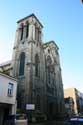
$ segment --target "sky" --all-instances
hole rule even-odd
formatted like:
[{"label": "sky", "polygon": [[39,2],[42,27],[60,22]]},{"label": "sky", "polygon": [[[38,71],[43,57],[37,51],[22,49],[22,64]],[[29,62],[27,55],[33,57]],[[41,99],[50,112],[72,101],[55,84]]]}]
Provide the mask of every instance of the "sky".
[{"label": "sky", "polygon": [[48,42],[46,41],[54,40],[58,46],[59,47],[60,59],[61,66],[62,70],[62,75],[64,88],[72,87],[76,88],[80,91],[83,92],[83,6],[81,0],[0,0],[0,63],[10,60],[11,60],[12,56],[13,47],[15,38],[16,26],[17,26],[16,22],[20,19],[33,13],[35,14],[43,25],[44,26],[43,31],[43,42]]}]

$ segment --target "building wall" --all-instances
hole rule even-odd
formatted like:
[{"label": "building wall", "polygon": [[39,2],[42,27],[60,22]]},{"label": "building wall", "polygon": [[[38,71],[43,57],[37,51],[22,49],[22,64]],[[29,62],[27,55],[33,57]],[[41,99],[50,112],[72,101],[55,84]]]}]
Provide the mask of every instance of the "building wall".
[{"label": "building wall", "polygon": [[[0,125],[4,125],[2,124],[5,123],[5,119],[6,119],[8,115],[16,114],[16,99],[17,87],[17,83],[16,79],[13,78],[7,75],[0,73]],[[12,86],[13,87],[10,86],[11,84]]]},{"label": "building wall", "polygon": [[[50,110],[50,104],[54,105],[53,106],[53,110],[52,108],[53,112],[52,110],[53,115],[55,115],[57,117],[65,113],[63,113],[64,111],[64,103],[63,98],[64,96],[63,91],[63,87],[61,74],[60,61],[59,57],[58,48],[54,41],[49,41],[51,42],[46,42],[48,43],[44,44],[44,49],[46,61],[46,68],[45,66],[46,70],[46,86],[47,92],[46,90],[48,103],[47,106],[48,104],[48,109],[49,115],[50,113],[49,108]],[[48,66],[50,69],[50,80],[49,82],[48,70]],[[49,58],[51,59],[48,59]]]},{"label": "building wall", "polygon": [[74,102],[74,108],[75,114],[78,114],[78,110],[77,101],[77,96],[76,89],[74,88],[67,88],[69,89],[65,89],[64,92],[64,98],[68,97],[72,97]]},{"label": "building wall", "polygon": [[79,91],[76,89],[75,89],[77,100],[77,105],[78,113],[83,115],[83,93]]},{"label": "building wall", "polygon": [[12,69],[11,65],[11,61],[7,61],[7,62],[0,64],[0,72],[7,75],[12,75],[10,73]]},{"label": "building wall", "polygon": [[[16,96],[17,82],[16,81],[10,78],[5,76],[5,75],[0,74],[0,103],[14,104],[16,103]],[[13,84],[13,93],[12,97],[9,97],[8,94],[8,84],[11,83]]]},{"label": "building wall", "polygon": [[66,115],[67,117],[71,117],[75,114],[74,109],[74,102],[72,97],[66,97],[65,99],[64,97],[65,103]]}]

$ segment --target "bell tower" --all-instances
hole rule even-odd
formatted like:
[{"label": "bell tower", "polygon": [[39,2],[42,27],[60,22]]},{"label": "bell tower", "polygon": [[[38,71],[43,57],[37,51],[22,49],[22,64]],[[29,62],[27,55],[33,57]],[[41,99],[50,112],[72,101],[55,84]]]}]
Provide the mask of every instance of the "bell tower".
[{"label": "bell tower", "polygon": [[[15,41],[13,50],[12,61],[12,65],[13,69],[12,72],[12,76],[16,78],[18,80],[17,97],[18,103],[17,101],[18,108],[23,109],[25,109],[26,105],[26,104],[33,103],[35,104],[36,108],[39,108],[39,110],[43,110],[42,106],[41,108],[42,103],[40,103],[40,102],[42,95],[42,91],[44,95],[44,90],[41,89],[37,94],[36,89],[40,89],[42,83],[42,88],[44,88],[44,72],[45,68],[44,65],[45,65],[42,41],[42,30],[43,26],[34,14],[32,14],[22,19],[17,22],[17,27]],[[38,104],[39,101],[39,106]]]},{"label": "bell tower", "polygon": [[[18,65],[20,64],[19,60],[19,56],[21,52],[25,52],[26,56],[25,56],[26,58],[26,62],[27,60],[28,53],[29,55],[28,61],[32,62],[31,61],[30,54],[29,52],[32,50],[30,48],[31,44],[28,44],[32,42],[33,42],[38,45],[38,43],[41,44],[42,42],[42,30],[43,26],[42,25],[34,14],[32,14],[22,19],[17,22],[17,28],[16,33],[14,46],[13,51],[13,55],[12,57],[13,61],[12,66],[13,64],[13,76],[16,77],[19,75],[19,71],[16,69],[19,69],[19,66]],[[25,50],[27,50],[27,54],[26,52]]]}]

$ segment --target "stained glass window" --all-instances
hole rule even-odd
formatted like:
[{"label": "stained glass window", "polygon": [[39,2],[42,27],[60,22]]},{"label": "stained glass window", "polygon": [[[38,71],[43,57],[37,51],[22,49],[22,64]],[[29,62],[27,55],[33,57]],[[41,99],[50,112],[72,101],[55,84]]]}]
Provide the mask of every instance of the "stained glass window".
[{"label": "stained glass window", "polygon": [[20,62],[19,73],[20,77],[22,75],[24,75],[24,70],[25,58],[25,53],[23,51],[20,56]]}]

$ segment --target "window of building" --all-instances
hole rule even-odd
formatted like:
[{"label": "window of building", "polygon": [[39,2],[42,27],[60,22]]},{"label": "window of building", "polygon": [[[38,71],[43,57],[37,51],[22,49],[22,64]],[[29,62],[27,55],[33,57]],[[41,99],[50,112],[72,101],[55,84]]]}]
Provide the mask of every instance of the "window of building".
[{"label": "window of building", "polygon": [[39,28],[36,27],[35,30],[35,38],[38,42],[39,40]]},{"label": "window of building", "polygon": [[27,21],[26,26],[26,39],[28,37],[29,31],[29,23]]},{"label": "window of building", "polygon": [[47,68],[47,77],[48,81],[47,79],[48,83],[50,83],[51,79],[51,75],[50,77],[51,73],[51,67],[52,61],[50,55],[48,55],[47,58],[46,62]]},{"label": "window of building", "polygon": [[50,83],[50,67],[48,65],[47,69],[48,79],[48,83]]},{"label": "window of building", "polygon": [[53,86],[55,84],[55,80],[53,76],[52,81]]},{"label": "window of building", "polygon": [[37,109],[41,110],[40,109],[40,95],[37,95]]},{"label": "window of building", "polygon": [[24,28],[22,23],[21,28],[21,41],[23,38],[23,30]]},{"label": "window of building", "polygon": [[35,76],[38,77],[39,69],[39,59],[38,54],[36,54],[35,59]]},{"label": "window of building", "polygon": [[48,53],[50,53],[50,49],[48,49]]},{"label": "window of building", "polygon": [[38,30],[38,41],[41,41],[41,31],[39,27]]},{"label": "window of building", "polygon": [[52,61],[50,55],[48,55],[47,58],[47,65],[51,65]]},{"label": "window of building", "polygon": [[8,85],[8,96],[13,96],[13,85],[14,84],[10,83]]},{"label": "window of building", "polygon": [[48,93],[51,95],[54,95],[54,88],[53,87],[49,87],[48,84],[46,88],[47,92]]},{"label": "window of building", "polygon": [[24,71],[25,61],[25,53],[23,51],[20,56],[20,62],[19,73],[20,77],[22,75],[24,75]]}]

